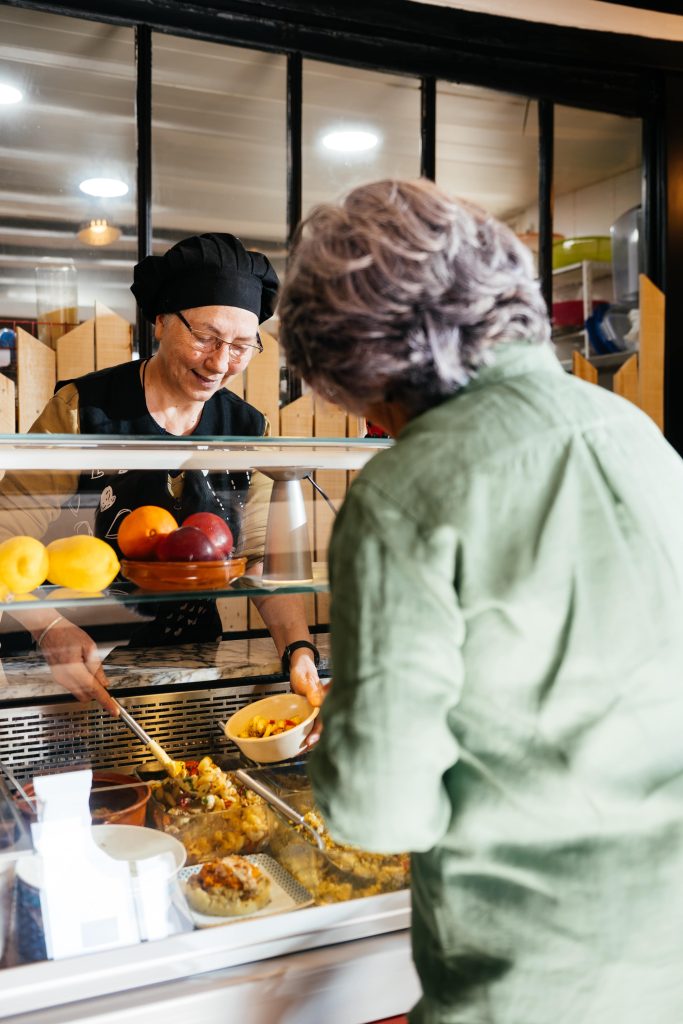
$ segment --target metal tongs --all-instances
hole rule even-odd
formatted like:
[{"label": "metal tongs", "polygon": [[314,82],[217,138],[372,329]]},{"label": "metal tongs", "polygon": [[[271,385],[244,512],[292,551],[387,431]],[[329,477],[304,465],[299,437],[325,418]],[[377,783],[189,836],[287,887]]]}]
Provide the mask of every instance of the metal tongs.
[{"label": "metal tongs", "polygon": [[[306,839],[302,836],[301,842],[312,855],[319,856],[323,866],[323,870],[330,871],[334,880],[347,882],[355,888],[363,885],[362,880],[351,871],[338,865],[330,854],[321,835],[307,822],[303,816],[284,800],[267,784],[254,778],[246,770],[238,769],[233,773],[235,778],[260,796],[271,806],[278,811],[292,823],[304,830],[313,841],[316,851],[308,843]],[[316,870],[320,870],[319,864]]]},{"label": "metal tongs", "polygon": [[8,780],[33,813],[37,814],[37,803],[35,799],[29,796],[9,767],[4,762],[0,761],[0,768],[3,772]]},{"label": "metal tongs", "polygon": [[154,740],[149,735],[129,712],[117,701],[121,719],[131,730],[147,747],[155,758],[172,778],[177,778],[179,762],[172,759],[160,745]]},{"label": "metal tongs", "polygon": [[323,853],[327,854],[326,847],[320,834],[306,821],[304,817],[289,804],[279,796],[275,792],[271,787],[259,780],[254,779],[249,773],[242,769],[236,769],[233,776],[244,785],[260,796],[272,807],[280,812],[291,822],[305,830]]}]

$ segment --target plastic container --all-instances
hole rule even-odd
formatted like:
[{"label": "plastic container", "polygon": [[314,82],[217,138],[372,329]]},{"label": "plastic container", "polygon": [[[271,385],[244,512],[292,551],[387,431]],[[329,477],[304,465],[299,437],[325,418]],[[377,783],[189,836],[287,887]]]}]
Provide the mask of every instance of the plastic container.
[{"label": "plastic container", "polygon": [[237,787],[234,801],[227,809],[208,810],[203,799],[185,794],[175,781],[167,777],[152,782],[151,816],[155,826],[179,840],[187,851],[187,863],[192,865],[230,854],[248,854],[261,852],[268,843],[271,827],[269,809],[261,798],[241,787]]},{"label": "plastic container", "polygon": [[56,341],[78,324],[78,304],[77,271],[72,261],[61,265],[50,262],[44,262],[35,267],[36,285],[37,331],[38,338],[52,348],[56,350]]},{"label": "plastic container", "polygon": [[636,305],[639,298],[639,274],[644,271],[645,260],[642,215],[642,208],[638,206],[627,211],[617,219],[611,227],[613,276],[615,303]]},{"label": "plastic container", "polygon": [[552,256],[553,270],[587,260],[605,262],[610,262],[612,257],[612,245],[610,236],[577,236],[564,239],[553,243]]},{"label": "plastic container", "polygon": [[[241,708],[231,716],[226,724],[225,733],[228,739],[235,743],[244,755],[258,764],[264,764],[280,762],[300,755],[303,741],[312,728],[320,709],[312,707],[304,697],[292,693],[275,695],[252,703]],[[302,719],[299,724],[281,733],[262,738],[252,737],[244,738],[239,735],[254,716],[277,720],[291,718],[296,716]]]},{"label": "plastic container", "polygon": [[[554,302],[552,307],[553,315],[553,326],[557,328],[564,327],[582,327],[584,323],[584,306],[583,302],[580,298],[579,300],[569,300]],[[592,305],[593,309],[600,304],[600,300],[593,300]]]},{"label": "plastic container", "polygon": [[410,859],[408,854],[383,854],[370,852],[345,844],[336,843],[329,834],[319,813],[314,806],[312,792],[308,791],[287,795],[287,801],[301,814],[313,813],[310,822],[314,827],[322,826],[322,834],[326,849],[322,851],[315,846],[305,832],[287,821],[278,811],[270,809],[274,823],[270,843],[270,851],[277,861],[301,884],[313,894],[317,903],[326,904],[399,890],[408,887],[410,878]]}]

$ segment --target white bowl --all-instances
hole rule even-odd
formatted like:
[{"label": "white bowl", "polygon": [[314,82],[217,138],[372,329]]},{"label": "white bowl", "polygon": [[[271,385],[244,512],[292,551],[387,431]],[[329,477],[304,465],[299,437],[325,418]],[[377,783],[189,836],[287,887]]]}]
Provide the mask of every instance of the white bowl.
[{"label": "white bowl", "polygon": [[182,843],[174,837],[164,832],[142,826],[110,824],[92,826],[91,832],[93,840],[102,851],[114,859],[126,861],[137,861],[167,853],[173,856],[174,867],[173,874],[183,867],[187,856],[186,850]]},{"label": "white bowl", "polygon": [[[312,707],[305,697],[290,693],[274,695],[252,703],[240,709],[231,716],[225,726],[225,733],[228,739],[235,743],[245,756],[258,763],[273,763],[288,759],[300,754],[303,741],[313,727],[314,721],[320,709]],[[243,738],[238,735],[255,715],[260,715],[266,718],[283,719],[298,715],[303,719],[299,724],[282,733],[262,738]]]}]

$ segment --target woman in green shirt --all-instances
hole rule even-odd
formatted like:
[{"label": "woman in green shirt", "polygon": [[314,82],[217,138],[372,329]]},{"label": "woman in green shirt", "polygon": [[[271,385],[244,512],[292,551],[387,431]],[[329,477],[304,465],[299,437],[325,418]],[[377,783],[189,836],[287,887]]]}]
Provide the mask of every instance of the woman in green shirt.
[{"label": "woman in green shirt", "polygon": [[290,365],[318,392],[386,428],[397,444],[374,458],[356,479],[337,519],[330,552],[334,684],[323,708],[324,730],[310,766],[317,801],[337,839],[378,851],[412,850],[413,948],[424,996],[410,1017],[413,1024],[682,1024],[683,1018],[683,538],[683,464],[650,420],[632,404],[564,373],[553,353],[547,316],[528,253],[509,229],[479,210],[452,200],[430,183],[386,181],[358,188],[340,204],[317,207],[302,229],[280,303],[281,337]]}]

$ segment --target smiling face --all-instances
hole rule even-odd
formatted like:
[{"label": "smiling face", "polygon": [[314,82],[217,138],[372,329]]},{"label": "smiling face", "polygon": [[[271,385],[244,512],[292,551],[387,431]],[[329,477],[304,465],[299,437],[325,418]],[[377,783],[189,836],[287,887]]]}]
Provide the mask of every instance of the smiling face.
[{"label": "smiling face", "polygon": [[[231,378],[244,371],[257,349],[249,348],[240,356],[226,346],[201,345],[176,314],[158,315],[155,325],[155,337],[159,345],[156,357],[162,382],[170,397],[177,402],[205,402],[227,384]],[[219,306],[203,306],[181,311],[192,329],[202,335],[211,335],[220,340],[240,346],[257,346],[258,318],[255,313],[239,307]]]}]

